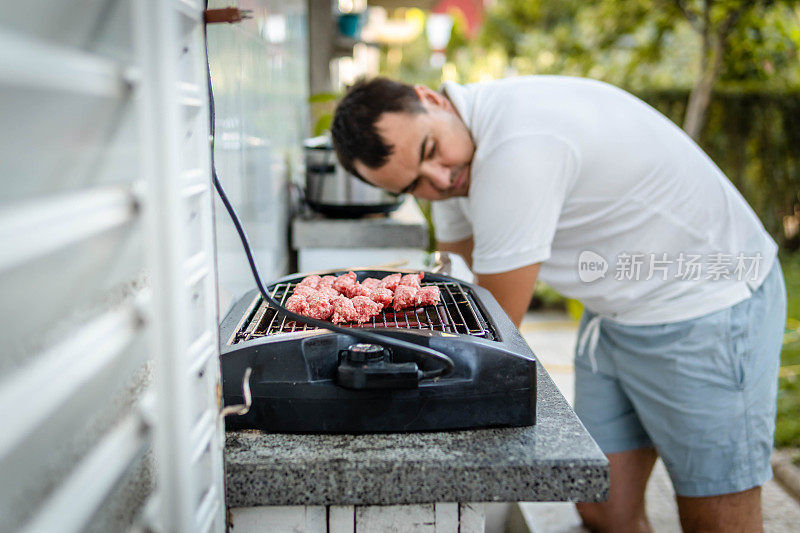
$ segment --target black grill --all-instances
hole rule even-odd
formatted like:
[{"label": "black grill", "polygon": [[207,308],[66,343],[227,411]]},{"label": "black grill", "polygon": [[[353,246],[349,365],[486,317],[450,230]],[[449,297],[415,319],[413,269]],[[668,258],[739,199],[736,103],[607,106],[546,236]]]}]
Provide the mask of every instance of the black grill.
[{"label": "black grill", "polygon": [[[296,323],[266,304],[255,290],[240,298],[220,325],[220,336],[227,341],[220,351],[224,405],[240,405],[253,399],[248,412],[226,418],[226,429],[256,428],[268,431],[350,433],[442,430],[530,425],[535,423],[536,387],[536,364],[531,350],[490,292],[483,288],[441,274],[425,272],[421,284],[440,288],[440,304],[396,313],[390,309],[364,324],[343,324],[347,327],[368,328],[386,335],[387,343],[378,342],[382,356],[358,366],[352,352],[357,339],[349,335]],[[421,374],[439,368],[439,363],[425,356],[414,345],[430,348],[448,356],[454,362],[452,371],[435,379],[420,379]],[[278,303],[287,301],[305,274],[292,274],[265,287]],[[358,281],[411,271],[362,270],[355,271]],[[342,270],[315,274],[342,275]],[[401,346],[388,338],[405,341]]]},{"label": "black grill", "polygon": [[[347,323],[340,326],[347,327],[378,328],[395,328],[419,330],[431,330],[449,333],[455,333],[496,340],[496,336],[489,322],[480,310],[470,289],[462,287],[459,283],[451,282],[422,283],[422,286],[439,286],[441,296],[439,305],[395,312],[391,309],[387,309],[363,324]],[[259,294],[254,300],[228,343],[229,345],[267,336],[293,332],[315,330],[320,328],[292,321],[282,312],[271,306]],[[293,282],[277,283],[270,289],[271,295],[283,305],[293,293],[297,283]]]}]

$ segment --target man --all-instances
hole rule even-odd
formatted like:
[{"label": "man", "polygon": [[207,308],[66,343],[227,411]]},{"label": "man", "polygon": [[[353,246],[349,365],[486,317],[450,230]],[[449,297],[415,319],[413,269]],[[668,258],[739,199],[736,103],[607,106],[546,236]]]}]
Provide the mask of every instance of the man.
[{"label": "man", "polygon": [[462,254],[470,263],[480,285],[487,288],[519,326],[539,277],[562,293],[585,303],[575,361],[576,383],[575,410],[610,460],[610,495],[607,502],[577,505],[585,526],[597,531],[650,531],[644,508],[644,490],[657,455],[663,458],[676,490],[682,527],[687,531],[761,531],[760,485],[769,480],[780,348],[785,319],[785,291],[774,243],[739,193],[700,148],[670,121],[633,96],[602,82],[557,76],[531,76],[463,86],[445,82],[441,93],[380,78],[356,84],[338,105],[331,130],[338,157],[347,170],[386,190],[431,200],[439,249]]}]

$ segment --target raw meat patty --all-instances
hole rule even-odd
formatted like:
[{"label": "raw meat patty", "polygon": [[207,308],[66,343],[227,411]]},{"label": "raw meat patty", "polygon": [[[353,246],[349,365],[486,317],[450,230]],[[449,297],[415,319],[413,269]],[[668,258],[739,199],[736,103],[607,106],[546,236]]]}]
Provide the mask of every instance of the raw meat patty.
[{"label": "raw meat patty", "polygon": [[356,321],[360,323],[365,322],[380,313],[382,305],[365,296],[357,296],[351,299],[353,305],[357,313]]},{"label": "raw meat patty", "polygon": [[372,291],[370,298],[377,303],[381,304],[383,308],[387,308],[391,305],[393,300],[394,294],[390,289],[384,288],[377,288]]},{"label": "raw meat patty", "polygon": [[398,285],[398,286],[394,293],[394,300],[393,307],[395,311],[398,311],[406,308],[416,306],[416,296],[419,289],[417,287],[410,285]]},{"label": "raw meat patty", "polygon": [[357,283],[357,275],[351,271],[346,274],[338,277],[333,284],[333,288],[337,290],[339,293],[347,295],[351,287]]},{"label": "raw meat patty", "polygon": [[321,283],[318,292],[326,296],[330,299],[331,303],[332,302],[341,295],[334,288],[330,286],[323,286]]},{"label": "raw meat patty", "polygon": [[397,274],[392,274],[385,277],[379,282],[378,287],[381,288],[386,288],[393,291],[396,289],[402,277],[401,273],[395,273]]},{"label": "raw meat patty", "polygon": [[353,301],[344,296],[340,295],[333,301],[333,313],[331,319],[332,322],[337,323],[349,322],[357,319],[359,315],[354,306]]},{"label": "raw meat patty", "polygon": [[306,301],[308,306],[307,313],[304,313],[305,316],[322,320],[327,320],[331,315],[333,311],[333,305],[327,295],[317,292],[319,293],[309,296]]},{"label": "raw meat patty", "polygon": [[319,290],[313,289],[306,285],[297,285],[292,296],[300,296],[307,300],[314,296],[321,296],[327,299],[331,304],[340,294],[331,287],[322,286]]},{"label": "raw meat patty", "polygon": [[320,289],[323,287],[332,287],[336,279],[336,276],[328,275],[327,276],[323,276],[320,281],[319,286],[316,288]]},{"label": "raw meat patty", "polygon": [[298,284],[295,288],[292,296],[301,296],[305,299],[314,294],[318,292],[317,290],[308,285],[300,285]]},{"label": "raw meat patty", "polygon": [[293,295],[287,299],[284,305],[287,309],[293,312],[298,314],[305,315],[308,313],[308,304],[305,297],[301,295]]},{"label": "raw meat patty", "polygon": [[304,278],[298,285],[304,286],[308,286],[311,288],[316,289],[321,281],[321,277],[317,275],[311,275]]},{"label": "raw meat patty", "polygon": [[361,285],[368,288],[373,290],[377,288],[380,282],[381,281],[376,278],[370,278],[372,277],[364,279],[361,283]]},{"label": "raw meat patty", "polygon": [[358,296],[362,296],[371,297],[374,290],[362,284],[356,283],[348,288],[347,296],[351,298]]},{"label": "raw meat patty", "polygon": [[420,288],[416,295],[416,301],[415,305],[420,306],[437,305],[440,300],[440,291],[438,287],[434,286],[426,286]]},{"label": "raw meat patty", "polygon": [[420,280],[422,280],[424,276],[424,272],[419,272],[421,273],[403,275],[400,281],[399,280],[399,285],[404,285],[413,286],[419,289],[421,285],[420,284]]}]

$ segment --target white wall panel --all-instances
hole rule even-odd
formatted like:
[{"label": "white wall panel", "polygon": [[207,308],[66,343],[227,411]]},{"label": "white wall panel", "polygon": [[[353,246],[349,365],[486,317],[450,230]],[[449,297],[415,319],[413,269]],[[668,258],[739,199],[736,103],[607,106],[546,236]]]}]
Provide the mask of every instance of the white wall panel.
[{"label": "white wall panel", "polygon": [[[132,527],[171,531],[221,531],[225,528],[221,453],[223,429],[218,417],[217,303],[212,192],[210,188],[208,110],[201,2],[194,0],[30,0],[0,4],[0,173],[5,187],[0,192],[0,295],[0,427],[0,530],[118,531]],[[306,127],[305,1],[262,0],[246,4],[257,16],[243,25],[214,28],[220,45],[211,61],[224,71],[217,80],[222,112],[218,114],[221,175],[246,219],[269,277],[284,272],[288,260],[286,183],[298,169],[300,142]],[[240,265],[244,258],[228,227],[222,245]],[[264,24],[268,16],[283,19],[287,31],[269,35]],[[251,284],[248,272],[222,275],[226,283]]]},{"label": "white wall panel", "polygon": [[39,196],[79,190],[90,186],[134,181],[136,173],[135,117],[130,101],[79,94],[52,94],[52,91],[25,87],[4,88],[0,108],[0,122],[4,127],[0,129],[0,172],[5,186],[0,198],[3,204],[31,199]]},{"label": "white wall panel", "polygon": [[[0,3],[0,175],[4,183],[0,196],[0,342],[0,428],[0,531],[80,531],[91,525],[102,530],[120,530],[135,523],[154,487],[150,449],[152,417],[145,417],[137,406],[152,383],[152,299],[147,294],[151,267],[144,253],[145,243],[161,235],[146,229],[142,215],[151,213],[142,158],[141,64],[133,40],[132,0],[77,0],[73,2],[30,0]],[[199,117],[203,99],[185,107]],[[201,227],[210,236],[210,221]],[[194,226],[188,218],[183,229]]]},{"label": "white wall panel", "polygon": [[130,4],[123,0],[72,0],[67,2],[56,0],[27,0],[17,2],[7,1],[0,4],[0,26],[20,33],[45,43],[60,45],[77,50],[91,51],[99,55],[125,61],[132,61],[131,27]]},{"label": "white wall panel", "polygon": [[208,349],[217,345],[216,301],[210,169],[209,122],[201,7],[197,2],[185,0],[147,0],[135,5],[137,40],[142,60],[142,127],[143,167],[147,182],[148,232],[154,237],[148,241],[147,254],[152,267],[154,343],[156,377],[157,419],[154,450],[157,460],[158,500],[153,502],[155,522],[166,531],[220,531],[225,529],[222,470],[222,428],[216,391],[220,383],[218,359]]},{"label": "white wall panel", "polygon": [[[0,483],[0,531],[13,531],[37,513],[49,494],[65,480],[76,463],[90,451],[113,426],[130,412],[150,378],[149,368],[136,364],[147,351],[145,339],[140,335],[113,364],[107,365],[89,382],[88,395],[70,400],[65,409],[54,411],[55,417],[44,424],[39,424],[26,434],[22,443],[0,458],[0,469],[4,480],[14,480],[14,483]],[[17,416],[27,415],[24,401],[33,396],[46,397],[49,393],[48,381],[43,381],[8,407],[4,407],[2,418],[6,420],[16,412]],[[130,504],[141,505],[147,495],[140,492],[127,495]],[[129,511],[135,513],[135,506]]]},{"label": "white wall panel", "polygon": [[[245,2],[211,1],[212,7],[240,4],[253,11],[253,19],[234,25],[216,25],[209,27],[209,46],[216,107],[216,160],[219,177],[246,229],[264,280],[268,281],[286,273],[290,263],[288,240],[288,185],[291,179],[301,179],[301,142],[307,132],[307,7],[305,0],[258,0]],[[221,315],[241,295],[255,286],[238,237],[221,204],[217,202],[216,233],[217,237]]]},{"label": "white wall panel", "polygon": [[118,305],[129,290],[134,290],[137,283],[141,283],[143,236],[139,224],[126,224],[41,257],[34,261],[22,263],[0,273],[0,292],[3,296],[0,308],[0,321],[4,346],[3,355],[0,359],[0,375],[31,361],[39,350],[61,339],[100,308]]}]

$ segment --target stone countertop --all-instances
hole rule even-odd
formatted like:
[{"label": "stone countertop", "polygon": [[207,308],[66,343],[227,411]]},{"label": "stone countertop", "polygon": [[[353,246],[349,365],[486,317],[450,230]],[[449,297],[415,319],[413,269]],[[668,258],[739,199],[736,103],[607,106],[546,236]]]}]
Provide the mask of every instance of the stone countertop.
[{"label": "stone countertop", "polygon": [[370,215],[355,219],[335,219],[312,213],[304,213],[296,216],[292,222],[292,245],[293,249],[314,248],[413,248],[425,249],[428,245],[428,228],[427,223],[415,200],[409,195],[398,209],[388,215]]},{"label": "stone countertop", "polygon": [[525,501],[602,501],[608,495],[608,462],[541,365],[537,364],[538,385],[537,424],[531,427],[437,432],[348,435],[270,434],[255,430],[232,431],[226,434],[225,462],[227,504],[231,507],[282,505],[382,505],[436,502]]}]

